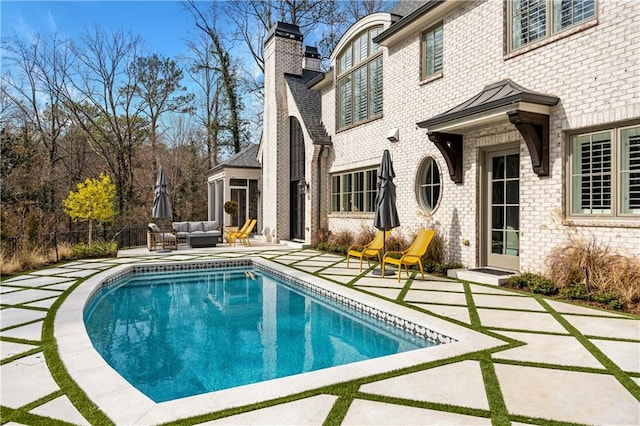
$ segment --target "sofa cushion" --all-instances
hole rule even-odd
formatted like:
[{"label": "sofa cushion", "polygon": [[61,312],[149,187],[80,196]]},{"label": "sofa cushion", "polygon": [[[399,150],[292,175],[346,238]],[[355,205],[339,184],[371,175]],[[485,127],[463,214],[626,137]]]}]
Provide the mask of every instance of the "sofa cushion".
[{"label": "sofa cushion", "polygon": [[189,231],[189,224],[186,222],[173,222],[172,225],[174,231],[178,233],[188,233]]},{"label": "sofa cushion", "polygon": [[218,222],[216,221],[203,221],[203,229],[205,232],[210,231],[218,230],[219,228]]},{"label": "sofa cushion", "polygon": [[197,231],[204,231],[202,222],[200,221],[196,222],[188,222],[189,228],[189,232],[191,233]]},{"label": "sofa cushion", "polygon": [[149,232],[155,233],[159,233],[160,231],[159,227],[154,223],[150,223],[149,222],[148,227]]}]

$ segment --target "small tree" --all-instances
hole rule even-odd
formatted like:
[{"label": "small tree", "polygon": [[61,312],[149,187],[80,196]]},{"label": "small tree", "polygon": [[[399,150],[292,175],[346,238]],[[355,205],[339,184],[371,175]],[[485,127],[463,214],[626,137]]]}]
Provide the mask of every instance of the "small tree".
[{"label": "small tree", "polygon": [[234,200],[230,200],[224,203],[224,211],[231,216],[231,225],[235,227],[234,222],[236,222],[237,225],[237,213],[239,209],[239,207],[238,203]]},{"label": "small tree", "polygon": [[88,178],[82,183],[78,183],[76,192],[70,191],[68,196],[63,202],[65,211],[74,221],[83,220],[89,220],[89,244],[92,244],[92,239],[93,221],[107,221],[111,219],[115,216],[115,207],[114,203],[116,190],[115,186],[108,175],[101,173],[99,178]]}]

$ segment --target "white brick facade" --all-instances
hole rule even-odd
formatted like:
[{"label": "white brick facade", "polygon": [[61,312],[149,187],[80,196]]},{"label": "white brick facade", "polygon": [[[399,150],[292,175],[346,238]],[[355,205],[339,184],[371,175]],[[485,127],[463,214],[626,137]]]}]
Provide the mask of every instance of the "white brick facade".
[{"label": "white brick facade", "polygon": [[[391,152],[396,173],[397,203],[402,226],[394,231],[409,236],[422,227],[435,225],[445,239],[449,260],[462,262],[467,267],[484,266],[484,209],[485,155],[492,150],[515,147],[520,153],[520,271],[544,272],[545,260],[552,248],[564,242],[568,235],[593,236],[599,241],[625,253],[640,254],[640,222],[638,217],[622,220],[569,220],[566,213],[567,151],[569,134],[640,122],[640,2],[600,0],[596,2],[597,18],[517,52],[506,54],[505,2],[501,0],[460,2],[435,21],[430,22],[384,47],[384,96],[383,117],[343,131],[336,131],[336,101],[335,82],[322,88],[322,120],[333,141],[329,156],[328,172],[333,173],[377,166],[385,148]],[[443,155],[416,124],[448,110],[477,94],[487,85],[508,78],[528,90],[557,97],[561,101],[550,110],[549,176],[540,177],[533,172],[529,150],[518,130],[506,119],[483,126],[466,128],[463,133],[463,182],[458,184],[451,181]],[[420,33],[438,22],[443,22],[443,73],[441,78],[420,82]],[[439,168],[442,182],[440,202],[430,216],[421,210],[416,193],[418,168],[426,157],[434,158]],[[373,214],[332,213],[328,215],[328,225],[331,230],[349,229],[355,233],[363,227],[373,227]],[[378,14],[376,19],[362,18],[366,25],[389,24],[389,18]],[[330,182],[325,175],[323,206],[330,207]],[[399,143],[389,142],[385,136],[390,128],[399,128]],[[366,26],[357,24],[343,37],[342,45]],[[272,113],[265,104],[265,117]],[[265,136],[270,131],[265,120]],[[274,207],[264,205],[264,212]]]}]

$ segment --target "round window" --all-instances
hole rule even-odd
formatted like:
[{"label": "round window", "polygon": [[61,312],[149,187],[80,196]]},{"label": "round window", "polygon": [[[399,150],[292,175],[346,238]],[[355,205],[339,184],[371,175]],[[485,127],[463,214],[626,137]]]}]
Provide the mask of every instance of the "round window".
[{"label": "round window", "polygon": [[439,169],[434,159],[428,156],[422,163],[418,171],[418,199],[422,208],[429,212],[433,211],[436,207],[439,201],[441,189],[441,182]]}]

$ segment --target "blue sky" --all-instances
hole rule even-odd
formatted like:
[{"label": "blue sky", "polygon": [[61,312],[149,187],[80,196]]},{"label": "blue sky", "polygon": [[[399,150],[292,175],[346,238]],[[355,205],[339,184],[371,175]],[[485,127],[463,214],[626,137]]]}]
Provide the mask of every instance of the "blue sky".
[{"label": "blue sky", "polygon": [[192,18],[179,1],[34,1],[13,1],[2,0],[0,4],[1,24],[1,33],[3,37],[17,33],[21,38],[31,34],[59,32],[75,40],[85,27],[92,27],[96,24],[110,30],[125,30],[142,37],[148,53],[159,53],[173,58],[185,52],[184,41],[194,27]]}]

